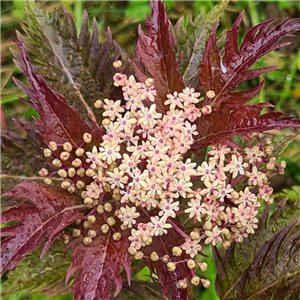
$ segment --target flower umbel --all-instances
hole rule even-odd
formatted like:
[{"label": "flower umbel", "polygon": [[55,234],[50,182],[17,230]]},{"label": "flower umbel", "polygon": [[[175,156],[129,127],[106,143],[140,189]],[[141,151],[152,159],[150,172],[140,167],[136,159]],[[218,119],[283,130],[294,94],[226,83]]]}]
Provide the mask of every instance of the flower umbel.
[{"label": "flower umbel", "polygon": [[[31,105],[39,115],[32,124],[28,121],[16,121],[28,139],[4,131],[2,144],[5,154],[4,189],[11,190],[2,195],[9,198],[2,212],[2,274],[22,274],[3,283],[12,283],[12,289],[18,289],[15,282],[23,286],[24,280],[32,275],[39,280],[41,276],[47,278],[46,290],[62,289],[61,274],[66,274],[66,281],[73,279],[69,291],[74,291],[74,299],[109,300],[113,287],[116,296],[121,290],[125,277],[130,278],[139,267],[147,266],[155,277],[154,282],[147,281],[147,289],[134,289],[141,292],[140,298],[148,298],[148,287],[156,290],[157,283],[161,283],[163,297],[184,300],[193,292],[193,286],[209,287],[210,281],[201,275],[210,267],[204,261],[209,244],[212,248],[219,272],[219,291],[230,297],[225,285],[230,286],[230,293],[245,299],[261,294],[248,286],[252,280],[240,280],[238,286],[231,282],[231,276],[221,276],[223,271],[250,279],[253,263],[249,258],[265,262],[255,271],[265,287],[266,281],[261,272],[272,269],[277,270],[270,281],[272,289],[284,282],[285,288],[280,287],[280,295],[287,290],[296,272],[279,272],[281,257],[290,265],[297,246],[297,236],[290,232],[298,225],[285,222],[288,217],[294,219],[294,214],[286,213],[281,204],[274,214],[280,221],[268,215],[268,206],[275,201],[269,179],[276,174],[283,174],[287,163],[279,160],[279,155],[294,135],[281,139],[272,131],[284,128],[300,129],[300,122],[278,112],[262,113],[263,108],[270,110],[268,103],[246,104],[262,87],[262,83],[249,90],[241,89],[240,84],[274,68],[255,69],[254,62],[271,51],[289,44],[281,42],[281,38],[299,29],[299,20],[286,20],[269,30],[272,21],[267,21],[250,30],[242,41],[238,40],[238,30],[243,19],[241,14],[227,34],[219,38],[215,24],[228,1],[221,1],[207,17],[201,13],[194,22],[190,17],[174,26],[168,20],[164,4],[160,1],[150,1],[151,15],[146,20],[146,32],[139,26],[137,47],[132,62],[122,59],[121,50],[108,29],[105,41],[99,46],[96,21],[90,34],[87,13],[84,12],[82,28],[78,36],[71,16],[65,9],[63,21],[56,12],[50,18],[35,7],[31,1],[26,4],[25,30],[30,39],[19,34],[16,42],[20,52],[12,51],[17,65],[27,77],[31,86],[27,87],[16,80],[17,85],[31,98]],[[35,255],[34,251],[39,251],[43,272],[37,272],[32,262]],[[247,268],[242,270],[239,257],[245,247],[249,253],[245,258]],[[69,271],[61,272],[69,258]],[[271,290],[267,285],[262,297]],[[280,274],[292,274],[282,280]],[[227,259],[232,252],[238,257]],[[234,264],[234,271],[226,269]],[[293,297],[295,292],[283,296]],[[295,211],[295,205],[288,210]]]}]

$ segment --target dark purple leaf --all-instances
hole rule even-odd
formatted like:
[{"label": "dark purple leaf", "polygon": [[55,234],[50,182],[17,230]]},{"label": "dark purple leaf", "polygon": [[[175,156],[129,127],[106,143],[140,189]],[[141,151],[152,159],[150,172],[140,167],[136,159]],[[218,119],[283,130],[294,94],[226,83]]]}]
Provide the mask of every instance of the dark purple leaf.
[{"label": "dark purple leaf", "polygon": [[108,29],[106,40],[99,44],[99,36],[97,22],[94,20],[91,34],[89,30],[89,19],[86,10],[83,14],[82,27],[78,38],[76,32],[76,26],[73,18],[66,8],[63,8],[63,18],[60,17],[60,9],[54,11],[53,15],[49,15],[39,8],[37,4],[26,2],[25,9],[26,16],[22,27],[30,38],[17,33],[18,38],[25,46],[31,60],[35,72],[43,76],[47,84],[51,89],[56,91],[65,96],[69,104],[91,120],[100,123],[102,119],[102,109],[94,109],[94,103],[97,99],[112,98],[116,89],[113,84],[113,76],[116,71],[112,64],[113,61],[122,59],[121,50],[118,44],[112,40],[110,31]]},{"label": "dark purple leaf", "polygon": [[272,106],[267,104],[249,105],[244,105],[240,107],[231,103],[222,105],[220,112],[214,111],[210,115],[202,117],[197,124],[197,128],[199,133],[196,138],[192,147],[192,149],[200,149],[213,143],[220,142],[229,143],[232,136],[238,135],[242,137],[245,137],[247,133],[267,131],[272,129],[295,128],[300,128],[300,121],[286,116],[282,113],[278,112],[273,112],[260,115],[262,108]]},{"label": "dark purple leaf", "polygon": [[57,238],[62,231],[76,220],[82,218],[83,205],[74,206],[73,201],[70,195],[63,191],[52,187],[34,183],[20,183],[12,191],[4,193],[2,197],[13,197],[27,200],[29,204],[22,204],[8,209],[2,212],[2,222],[7,223],[12,221],[17,222],[17,225],[9,226],[5,227],[1,236],[8,237],[1,242],[1,275],[7,269],[12,270],[21,260],[25,256],[31,252],[47,237],[47,242],[42,252],[42,256],[48,248]]},{"label": "dark purple leaf", "polygon": [[137,60],[134,61],[134,72],[139,81],[143,82],[150,77],[154,79],[155,88],[157,92],[156,103],[157,110],[161,112],[165,112],[167,107],[163,105],[167,94],[176,91],[181,92],[184,88],[184,84],[181,76],[178,70],[178,65],[174,51],[174,38],[170,32],[169,27],[169,21],[162,1],[150,1],[151,13],[151,20],[146,17],[146,21],[147,34],[143,32],[140,25],[138,31],[139,35],[137,49]]},{"label": "dark purple leaf", "polygon": [[[33,106],[39,113],[41,117],[37,121],[42,137],[46,142],[50,141],[54,141],[60,144],[69,141],[75,146],[79,146],[82,142],[82,137],[85,132],[91,132],[91,125],[89,125],[83,121],[79,113],[73,108],[68,105],[64,97],[53,91],[47,86],[43,78],[39,75],[35,74],[29,60],[25,49],[21,42],[17,40],[16,42],[21,52],[20,54],[15,54],[17,60],[15,62],[24,73],[28,79],[33,89],[23,86],[19,81],[15,80],[16,84],[32,99]],[[94,136],[99,135],[98,130],[95,126],[93,126]],[[99,140],[99,136],[95,138]]]},{"label": "dark purple leaf", "polygon": [[213,30],[208,39],[202,63],[200,67],[200,74],[198,87],[204,96],[208,90],[213,90],[216,95],[211,101],[205,95],[204,104],[210,104],[213,110],[212,114],[200,118],[197,122],[197,127],[199,134],[192,148],[195,150],[200,149],[212,143],[225,142],[229,142],[231,137],[238,135],[243,137],[250,132],[259,132],[272,129],[295,128],[300,128],[300,121],[285,117],[279,113],[270,113],[260,116],[262,108],[269,105],[246,105],[245,103],[257,94],[262,87],[263,82],[251,90],[240,91],[236,92],[236,88],[243,82],[254,78],[266,72],[277,69],[272,67],[257,69],[248,69],[263,56],[275,49],[288,45],[290,43],[280,43],[281,38],[288,35],[292,32],[300,29],[300,20],[296,19],[286,20],[267,32],[269,26],[274,20],[267,21],[256,26],[247,33],[240,48],[238,50],[238,33],[243,14],[241,14],[236,21],[231,30],[228,31],[224,48],[221,54],[217,44],[217,40],[216,35],[217,25]]},{"label": "dark purple leaf", "polygon": [[112,282],[115,286],[114,297],[119,293],[122,287],[122,278],[120,272],[123,267],[127,275],[128,281],[130,281],[131,273],[131,264],[127,249],[128,249],[128,241],[126,237],[124,237],[118,242],[113,241],[108,233],[108,236],[100,234],[93,240],[92,245],[86,246],[81,243],[77,246],[75,248],[73,252],[73,260],[66,276],[66,282],[68,282],[70,278],[74,273],[78,272],[72,286],[74,293],[74,300],[98,300],[100,296],[104,300],[108,300],[111,298]]},{"label": "dark purple leaf", "polygon": [[243,14],[242,12],[234,24],[231,30],[228,31],[224,48],[224,56],[221,57],[216,40],[216,25],[209,37],[200,70],[199,87],[204,94],[209,90],[215,90],[216,96],[213,101],[215,104],[224,102],[223,94],[232,92],[243,82],[254,78],[263,73],[276,69],[276,67],[249,70],[249,68],[263,56],[276,49],[286,46],[291,43],[280,43],[280,40],[285,36],[295,31],[300,29],[300,20],[296,19],[286,20],[267,32],[268,27],[276,20],[268,20],[254,27],[247,33],[239,50],[238,47],[238,33]]}]

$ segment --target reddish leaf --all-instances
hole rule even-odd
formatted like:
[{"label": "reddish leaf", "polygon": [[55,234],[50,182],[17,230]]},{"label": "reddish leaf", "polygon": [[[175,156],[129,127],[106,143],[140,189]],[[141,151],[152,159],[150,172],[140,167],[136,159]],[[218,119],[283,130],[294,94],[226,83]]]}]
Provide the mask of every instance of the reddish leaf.
[{"label": "reddish leaf", "polygon": [[195,150],[220,141],[229,141],[232,136],[239,135],[243,137],[250,132],[259,132],[276,128],[280,129],[285,128],[300,128],[300,122],[287,117],[283,117],[281,113],[270,113],[260,116],[262,108],[271,105],[245,105],[245,103],[257,94],[262,87],[263,82],[251,90],[234,92],[241,83],[246,80],[250,80],[266,72],[276,69],[276,67],[272,67],[248,70],[256,61],[266,54],[275,49],[288,45],[290,43],[280,43],[281,38],[288,35],[292,32],[300,29],[300,20],[296,19],[286,20],[267,32],[268,26],[274,22],[273,19],[260,24],[251,29],[246,35],[240,49],[238,49],[238,33],[243,14],[241,14],[236,21],[231,30],[228,31],[225,45],[223,51],[218,50],[216,35],[217,25],[209,36],[200,70],[200,75],[198,87],[204,96],[209,89],[214,91],[216,95],[212,101],[205,96],[204,104],[208,104],[212,105],[213,112],[209,115],[201,118],[197,121],[197,126],[199,134],[192,148]]},{"label": "reddish leaf", "polygon": [[[186,263],[180,263],[176,264],[176,269],[174,272],[170,272],[167,268],[167,264],[159,260],[154,262],[146,257],[145,261],[151,272],[153,274],[157,275],[158,280],[162,287],[162,293],[165,298],[170,294],[173,300],[183,300],[187,299],[187,289],[183,289],[178,286],[178,281],[185,278],[191,279],[193,275],[190,269],[188,268]],[[170,228],[167,235],[155,237],[154,235],[153,239],[152,244],[148,246],[143,249],[145,256],[150,257],[151,252],[155,251],[159,257],[163,257],[164,255],[168,255],[170,257],[170,261],[175,262],[190,258],[190,256],[184,253],[179,257],[174,256],[172,252],[172,248],[176,245],[182,245],[185,241],[184,237],[178,233],[174,228]],[[155,208],[149,213],[148,211],[144,219],[149,218],[149,214],[155,216],[158,212]],[[176,219],[171,221],[182,230],[183,230],[180,220]],[[141,212],[141,216],[143,219],[142,210]]]},{"label": "reddish leaf", "polygon": [[28,200],[28,203],[16,205],[2,212],[2,223],[6,223],[12,221],[17,222],[17,225],[4,227],[0,235],[8,237],[1,242],[1,275],[8,269],[11,270],[20,262],[22,258],[34,250],[44,239],[47,235],[47,241],[41,255],[42,256],[63,230],[77,219],[82,218],[82,206],[73,206],[72,199],[70,195],[58,189],[40,184],[34,183],[20,183],[12,191],[4,193],[2,197],[14,197]]},{"label": "reddish leaf", "polygon": [[181,76],[178,70],[178,65],[174,51],[174,38],[169,30],[169,21],[165,10],[164,5],[161,1],[150,1],[151,13],[151,21],[147,17],[145,21],[148,34],[144,33],[140,25],[138,31],[139,37],[137,47],[137,58],[139,59],[134,61],[135,74],[138,79],[142,82],[149,77],[154,78],[154,84],[157,91],[156,104],[158,111],[165,112],[166,108],[163,103],[164,103],[167,94],[176,91],[181,92],[184,88],[184,84]]},{"label": "reddish leaf", "polygon": [[267,131],[272,129],[295,128],[300,128],[300,120],[295,120],[291,117],[284,116],[284,114],[279,112],[273,112],[261,115],[260,115],[262,108],[272,106],[267,104],[249,105],[243,105],[242,108],[233,108],[229,105],[223,105],[223,103],[219,112],[215,111],[211,114],[201,119],[197,126],[199,134],[198,134],[192,147],[192,149],[200,149],[213,143],[221,142],[230,143],[230,137],[237,135],[247,139],[246,133]]},{"label": "reddish leaf", "polygon": [[71,276],[78,271],[76,278],[72,286],[75,292],[74,296],[74,300],[98,300],[100,296],[104,300],[109,300],[111,297],[112,281],[115,286],[115,296],[119,293],[122,287],[122,278],[120,274],[122,266],[125,269],[129,283],[131,274],[131,267],[130,260],[127,249],[128,249],[128,241],[126,237],[124,237],[118,242],[113,241],[108,233],[108,236],[99,234],[93,241],[91,245],[85,246],[81,243],[77,246],[75,248],[73,252],[73,260],[66,276],[66,282],[68,282]]},{"label": "reddish leaf", "polygon": [[21,52],[20,54],[14,53],[16,59],[15,62],[18,67],[22,70],[28,79],[32,87],[32,89],[25,86],[17,80],[15,79],[16,84],[32,99],[33,107],[40,113],[41,118],[36,121],[40,128],[40,132],[43,138],[46,142],[50,141],[54,141],[58,143],[62,143],[69,141],[75,146],[79,146],[82,142],[82,137],[84,133],[93,131],[94,138],[98,141],[101,135],[101,130],[94,125],[93,128],[81,119],[80,113],[68,105],[64,97],[50,89],[45,82],[42,76],[35,74],[29,60],[25,49],[21,41],[15,40]]},{"label": "reddish leaf", "polygon": [[299,282],[300,267],[298,260],[300,249],[299,214],[300,210],[298,201],[291,208],[285,205],[287,198],[280,200],[274,212],[270,217],[270,206],[265,207],[260,217],[259,229],[253,235],[246,239],[241,243],[233,244],[224,252],[220,251],[214,247],[213,252],[217,270],[216,284],[216,291],[221,299],[256,299],[260,300],[273,298],[272,299],[298,299],[291,296],[295,282]]},{"label": "reddish leaf", "polygon": [[95,19],[92,24],[92,34],[89,30],[89,18],[86,11],[83,12],[82,25],[80,32],[78,32],[79,37],[78,39],[74,19],[65,7],[62,13],[59,8],[49,15],[33,2],[26,1],[25,6],[25,18],[22,22],[22,26],[26,34],[24,36],[17,32],[17,37],[25,46],[31,60],[32,65],[36,73],[43,76],[48,86],[52,89],[63,95],[67,100],[68,104],[90,119],[101,123],[103,110],[94,108],[94,102],[98,99],[111,98],[116,100],[121,98],[114,98],[116,91],[122,90],[113,86],[113,77],[116,71],[112,64],[113,61],[121,59],[121,50],[119,45],[112,39],[110,29],[107,30],[107,36],[103,43],[99,43],[99,30]]},{"label": "reddish leaf", "polygon": [[266,72],[276,69],[276,67],[272,67],[259,69],[248,69],[263,56],[276,49],[289,45],[291,43],[280,43],[280,40],[292,32],[300,29],[300,20],[296,19],[286,20],[267,32],[268,26],[276,21],[274,20],[268,20],[254,27],[247,32],[240,49],[238,49],[238,33],[243,14],[242,12],[234,24],[231,30],[228,31],[224,48],[224,55],[221,56],[217,45],[216,36],[217,25],[209,36],[200,70],[199,84],[198,86],[204,94],[209,90],[214,90],[216,94],[213,103],[220,103],[224,102],[223,95],[234,91],[240,84],[246,80],[250,80]]},{"label": "reddish leaf", "polygon": [[[45,157],[41,151],[41,147],[44,143],[41,137],[37,132],[39,128],[37,125],[24,120],[19,120],[17,122],[21,129],[26,130],[26,137],[21,137],[14,133],[7,131],[1,131],[2,177],[2,184],[1,189],[4,191],[10,190],[18,183],[26,177],[35,176],[41,168],[46,167]],[[7,175],[22,175],[23,177],[4,177]]]}]

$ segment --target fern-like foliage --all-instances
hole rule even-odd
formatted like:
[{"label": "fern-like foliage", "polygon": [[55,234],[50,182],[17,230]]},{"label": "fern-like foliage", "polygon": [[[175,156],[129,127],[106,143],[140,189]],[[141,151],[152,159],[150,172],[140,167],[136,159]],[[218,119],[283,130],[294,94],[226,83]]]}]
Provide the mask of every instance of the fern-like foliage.
[{"label": "fern-like foliage", "polygon": [[18,198],[23,200],[18,204],[7,209],[2,214],[2,222],[7,223],[12,221],[17,222],[17,225],[7,226],[1,230],[1,237],[7,237],[1,244],[2,248],[1,255],[1,275],[7,270],[12,270],[18,265],[22,258],[33,251],[44,239],[47,235],[47,240],[41,253],[41,257],[53,243],[65,228],[76,220],[82,218],[83,205],[75,205],[72,198],[66,193],[62,193],[62,191],[48,186],[35,183],[21,183],[14,188],[9,192],[5,193],[1,196]]},{"label": "fern-like foliage", "polygon": [[[199,134],[193,146],[193,149],[198,149],[221,140],[228,143],[231,138],[236,135],[246,138],[246,134],[252,132],[270,130],[276,128],[280,129],[285,128],[300,128],[299,121],[295,121],[288,117],[285,117],[282,113],[274,112],[261,115],[262,109],[272,105],[261,103],[257,105],[245,104],[258,93],[263,85],[263,81],[254,88],[250,90],[236,91],[237,87],[243,82],[255,78],[264,73],[277,69],[277,67],[270,67],[258,69],[250,69],[251,66],[263,56],[275,49],[283,47],[289,44],[288,42],[280,43],[281,39],[292,32],[300,29],[300,23],[299,19],[285,20],[280,24],[268,31],[268,28],[275,20],[269,20],[256,26],[249,30],[244,39],[242,45],[238,49],[238,34],[243,13],[237,19],[231,30],[228,31],[224,48],[219,50],[216,34],[217,26],[215,26],[208,39],[200,68],[198,88],[205,95],[204,104],[209,104],[213,106],[213,112],[207,117],[200,119],[197,125]],[[216,94],[213,100],[209,99],[205,93],[212,89]]]},{"label": "fern-like foliage", "polygon": [[[78,35],[72,15],[64,8],[62,19],[57,10],[50,17],[30,0],[26,5],[26,17],[22,26],[28,36],[18,34],[17,45],[20,51],[13,51],[15,63],[28,79],[28,86],[15,79],[15,83],[26,93],[29,99],[20,99],[38,111],[39,117],[31,122],[17,120],[16,124],[26,133],[23,137],[11,132],[2,131],[3,167],[3,197],[7,198],[3,204],[2,221],[5,225],[2,230],[1,273],[12,277],[4,283],[5,295],[23,290],[51,293],[74,292],[74,300],[108,300],[113,296],[120,297],[122,288],[130,293],[123,293],[124,299],[137,299],[132,293],[143,299],[169,298],[175,300],[185,300],[192,293],[185,281],[192,281],[195,275],[187,263],[191,257],[187,251],[179,255],[174,252],[174,245],[183,245],[189,238],[185,222],[177,216],[169,220],[168,235],[151,234],[152,243],[142,251],[143,261],[139,264],[128,253],[130,230],[120,218],[120,209],[128,204],[139,210],[137,224],[147,224],[151,218],[162,214],[158,202],[148,210],[134,205],[133,201],[124,203],[115,199],[114,189],[104,190],[96,196],[87,197],[88,186],[96,183],[94,174],[87,159],[94,148],[98,148],[108,130],[102,118],[103,110],[94,108],[95,100],[107,98],[125,103],[122,88],[113,85],[113,76],[117,72],[112,63],[122,58],[120,48],[112,39],[111,32],[107,29],[106,40],[99,44],[99,35],[96,20],[89,32],[88,15],[84,12],[82,28]],[[263,83],[251,90],[236,91],[240,84],[276,68],[250,69],[255,62],[270,51],[288,45],[280,42],[281,38],[300,28],[300,20],[286,20],[268,32],[271,21],[264,22],[248,32],[240,48],[236,44],[242,13],[227,35],[216,36],[217,22],[228,1],[221,2],[206,16],[202,14],[195,19],[180,20],[173,28],[168,18],[164,2],[150,0],[151,16],[146,18],[146,30],[138,29],[139,36],[133,65],[135,78],[141,84],[148,78],[153,78],[156,92],[154,106],[159,113],[166,114],[169,107],[164,104],[168,94],[179,93],[186,87],[193,88],[202,95],[194,107],[200,112],[205,105],[210,105],[212,112],[190,122],[191,127],[197,127],[198,135],[190,149],[196,153],[207,146],[220,143],[233,144],[232,138],[237,135],[248,140],[247,134],[277,128],[300,128],[300,122],[278,113],[261,114],[262,109],[269,104],[250,105],[245,103],[260,91]],[[264,299],[268,293],[275,299],[285,294],[289,300],[294,300],[299,290],[299,266],[297,259],[299,255],[299,227],[298,222],[299,204],[287,210],[281,209],[282,203],[268,221],[268,209],[262,213],[261,229],[241,244],[232,246],[224,253],[214,250],[218,270],[217,289],[222,299]],[[149,267],[154,282],[131,281],[131,275],[144,266]],[[274,155],[279,155],[282,147],[292,139],[292,135],[274,147]],[[177,266],[172,272],[163,259],[153,259],[153,253]],[[143,104],[146,110],[152,103],[146,97]],[[123,72],[129,75],[130,63],[128,61]],[[180,204],[187,205],[187,197],[180,197]],[[119,154],[127,154],[121,141]],[[206,93],[213,90],[216,97],[207,97]],[[104,165],[115,170],[114,161]],[[219,40],[224,38],[224,47],[220,48]],[[65,237],[69,238],[67,246],[62,243]],[[140,168],[146,168],[147,161],[143,161]],[[97,166],[96,170],[102,179],[101,169]],[[53,162],[61,158],[60,167]],[[110,209],[104,209],[105,204],[111,205]],[[205,232],[204,228],[200,228],[198,234]],[[129,112],[130,118],[135,117],[133,112]],[[23,273],[29,281],[24,282]]]},{"label": "fern-like foliage", "polygon": [[62,20],[56,10],[52,17],[47,14],[31,1],[28,1],[25,8],[26,16],[23,26],[24,31],[28,34],[29,38],[18,33],[18,39],[25,44],[27,50],[32,60],[33,65],[36,72],[44,77],[50,88],[63,95],[68,99],[68,103],[78,110],[80,113],[88,115],[92,121],[101,120],[101,110],[95,110],[93,104],[98,99],[111,98],[116,99],[116,93],[118,93],[113,85],[113,77],[115,70],[112,65],[112,62],[121,58],[121,51],[119,46],[112,38],[110,29],[107,30],[107,39],[101,44],[99,44],[99,32],[96,20],[94,19],[92,27],[92,32],[89,31],[89,23],[86,11],[84,12],[81,30],[78,37],[74,19],[64,7]]},{"label": "fern-like foliage", "polygon": [[167,107],[164,104],[167,94],[182,90],[184,87],[183,79],[179,72],[178,65],[174,50],[175,42],[174,37],[171,33],[169,27],[169,22],[165,8],[163,3],[159,1],[150,1],[151,13],[151,19],[146,18],[146,26],[148,34],[144,33],[140,25],[138,30],[139,36],[137,47],[137,58],[134,62],[135,74],[139,81],[143,82],[149,77],[153,78],[156,83],[157,96],[156,104],[158,111],[165,112]]},{"label": "fern-like foliage", "polygon": [[179,61],[180,59],[180,72],[182,75],[185,85],[194,87],[197,86],[199,78],[199,68],[202,61],[207,39],[214,26],[219,20],[220,17],[223,13],[229,1],[222,1],[216,5],[206,14],[203,11],[193,20],[191,15],[183,16],[179,19],[174,28],[176,40],[176,56]]},{"label": "fern-like foliage", "polygon": [[21,181],[30,178],[34,178],[40,169],[46,166],[46,162],[45,158],[40,151],[41,146],[43,142],[42,138],[38,132],[38,126],[30,122],[23,120],[18,120],[17,123],[26,133],[26,138],[20,136],[14,132],[1,130],[1,163],[2,171],[1,190],[4,191],[10,190]]},{"label": "fern-like foliage", "polygon": [[300,228],[299,224],[300,204],[300,200],[295,203],[293,207],[287,208],[285,205],[287,199],[283,199],[277,206],[275,211],[269,218],[269,206],[265,207],[261,217],[260,229],[241,243],[232,246],[223,253],[215,248],[213,249],[217,270],[216,288],[221,300],[243,300],[258,299],[256,300],[270,299],[274,300],[287,299],[291,300],[300,298],[300,265],[299,261],[300,253]]}]

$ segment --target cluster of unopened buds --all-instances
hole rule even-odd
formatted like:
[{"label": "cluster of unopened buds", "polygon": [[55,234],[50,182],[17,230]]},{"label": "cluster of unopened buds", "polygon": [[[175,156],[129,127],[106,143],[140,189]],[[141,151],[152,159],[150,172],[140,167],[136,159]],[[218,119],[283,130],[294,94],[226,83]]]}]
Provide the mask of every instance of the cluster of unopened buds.
[{"label": "cluster of unopened buds", "polygon": [[[164,103],[169,110],[164,114],[158,112],[155,102],[156,93],[154,79],[148,78],[144,83],[136,82],[134,76],[127,77],[121,70],[121,62],[117,61],[113,64],[118,71],[114,77],[114,86],[122,88],[125,102],[104,99],[95,101],[95,107],[104,110],[102,124],[105,131],[100,145],[94,145],[90,132],[83,135],[81,146],[76,148],[67,141],[60,146],[51,140],[43,155],[52,159],[53,172],[48,175],[48,170],[42,169],[39,173],[47,184],[51,184],[51,179],[56,173],[61,179],[61,187],[71,193],[80,193],[84,204],[91,210],[84,220],[78,220],[79,228],[73,229],[72,236],[81,239],[87,247],[99,233],[108,234],[115,241],[125,238],[129,240],[129,252],[136,259],[147,258],[154,262],[161,261],[165,263],[169,271],[174,272],[179,263],[184,263],[191,271],[192,275],[177,282],[182,288],[186,288],[188,279],[195,285],[209,286],[209,281],[198,277],[194,271],[198,267],[204,272],[207,267],[206,263],[200,262],[195,257],[202,252],[201,243],[216,245],[221,242],[226,249],[234,242],[240,242],[254,232],[258,222],[257,215],[261,200],[269,204],[273,203],[272,189],[268,184],[267,174],[276,173],[282,174],[285,166],[284,162],[276,163],[277,158],[272,156],[273,148],[271,140],[262,134],[253,134],[248,146],[243,149],[236,149],[223,144],[211,145],[208,149],[208,158],[199,165],[186,156],[198,134],[196,124],[197,119],[210,114],[213,108],[209,105],[202,105],[199,93],[188,87],[181,91],[167,95]],[[167,235],[170,230],[175,230],[182,238],[182,244],[173,244],[172,253],[146,252],[148,247],[159,241],[158,237]],[[190,232],[186,232],[183,225],[189,223],[194,227]],[[216,94],[209,90],[205,97],[212,100]],[[69,241],[68,236],[64,236],[65,242]]]}]

